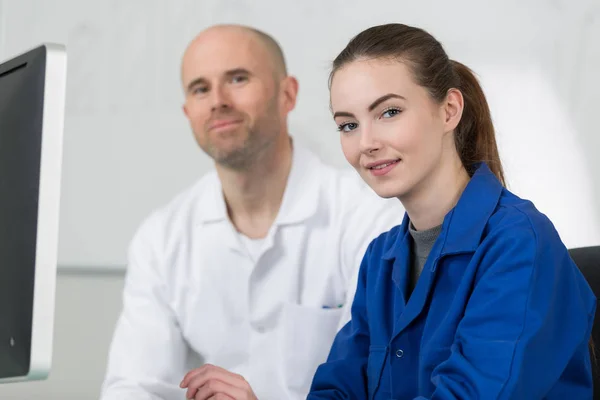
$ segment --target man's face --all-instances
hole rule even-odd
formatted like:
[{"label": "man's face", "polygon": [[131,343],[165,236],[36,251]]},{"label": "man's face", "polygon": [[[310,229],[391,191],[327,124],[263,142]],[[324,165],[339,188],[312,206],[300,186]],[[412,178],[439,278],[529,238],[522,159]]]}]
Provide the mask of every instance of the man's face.
[{"label": "man's face", "polygon": [[281,99],[280,80],[273,65],[273,59],[266,48],[254,34],[236,29],[216,29],[207,31],[197,38],[189,47],[183,59],[182,68],[182,78],[185,94],[184,111],[189,121],[197,142],[203,150],[219,164],[234,169],[242,169],[252,162],[256,155],[275,141],[283,127],[286,111]]}]

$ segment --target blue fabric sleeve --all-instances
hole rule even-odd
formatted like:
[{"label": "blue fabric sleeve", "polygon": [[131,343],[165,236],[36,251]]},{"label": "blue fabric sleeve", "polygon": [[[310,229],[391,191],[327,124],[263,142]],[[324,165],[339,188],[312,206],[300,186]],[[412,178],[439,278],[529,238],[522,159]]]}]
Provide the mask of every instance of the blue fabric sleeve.
[{"label": "blue fabric sleeve", "polygon": [[317,368],[307,400],[334,399],[367,399],[367,365],[369,353],[369,332],[366,311],[366,279],[369,263],[370,245],[366,252],[360,267],[357,287],[351,310],[351,319],[337,334],[326,362]]},{"label": "blue fabric sleeve", "polygon": [[[549,233],[518,224],[509,229],[487,237],[478,253],[481,258],[481,276],[475,286],[457,330],[450,357],[435,368],[431,376],[436,388],[429,400],[486,399],[542,399],[551,388],[556,393],[555,383],[562,377],[564,398],[591,399],[590,364],[581,367],[581,362],[571,362],[575,359],[589,358],[588,346],[595,309],[595,299],[557,236],[548,228]],[[423,396],[414,400],[428,400]]]}]

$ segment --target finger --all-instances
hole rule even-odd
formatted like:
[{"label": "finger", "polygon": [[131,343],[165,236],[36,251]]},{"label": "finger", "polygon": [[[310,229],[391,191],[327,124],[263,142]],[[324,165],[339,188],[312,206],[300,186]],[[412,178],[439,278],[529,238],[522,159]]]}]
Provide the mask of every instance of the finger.
[{"label": "finger", "polygon": [[196,389],[196,386],[193,381],[186,394],[187,399],[202,400],[206,400],[212,397],[220,395],[225,395],[234,399],[240,399],[244,398],[244,391],[239,388],[218,380],[210,380]]},{"label": "finger", "polygon": [[188,386],[190,381],[196,377],[197,375],[201,373],[202,369],[201,368],[197,368],[187,372],[185,376],[182,379],[179,385],[182,389]]},{"label": "finger", "polygon": [[219,393],[209,398],[208,400],[237,400],[225,394]]},{"label": "finger", "polygon": [[248,387],[248,383],[246,381],[241,375],[233,373],[222,368],[211,365],[207,365],[188,373],[180,385],[183,388],[190,387],[192,380],[197,387],[200,386],[209,380],[214,379],[219,380],[242,389]]},{"label": "finger", "polygon": [[180,384],[181,388],[187,387],[190,381],[195,378],[199,375],[208,373],[212,375],[209,376],[221,376],[212,374],[223,374],[224,377],[229,375],[229,378],[222,378],[225,380],[231,379],[231,383],[234,384],[234,380],[238,380],[244,382],[245,380],[241,375],[233,373],[227,370],[220,367],[209,364],[206,364],[201,367],[190,371],[185,375]]},{"label": "finger", "polygon": [[191,381],[188,387],[186,394],[187,398],[193,398],[199,393],[204,395],[199,397],[204,398],[202,399],[208,398],[212,395],[219,393],[227,394],[237,399],[242,399],[246,397],[245,392],[251,392],[250,386],[246,384],[246,387],[242,388],[236,386],[218,379],[212,379],[204,380],[204,376],[200,376],[196,379]]},{"label": "finger", "polygon": [[180,387],[184,388],[188,386],[189,382],[197,376],[202,373],[206,370],[215,367],[210,364],[206,364],[201,367],[188,371],[180,383]]}]

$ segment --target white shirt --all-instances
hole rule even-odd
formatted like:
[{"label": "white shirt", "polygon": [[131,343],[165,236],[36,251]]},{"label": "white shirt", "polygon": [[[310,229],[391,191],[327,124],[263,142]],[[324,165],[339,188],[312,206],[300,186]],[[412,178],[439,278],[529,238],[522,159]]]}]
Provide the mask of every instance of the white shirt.
[{"label": "white shirt", "polygon": [[260,400],[302,399],[306,397],[316,368],[325,361],[336,333],[349,319],[359,266],[367,246],[376,236],[401,222],[404,210],[397,199],[382,200],[352,171],[340,171],[324,164],[312,153],[296,144],[290,173],[279,214],[263,242],[245,244],[228,218],[219,180],[215,172],[207,174],[195,185],[146,219],[132,240],[123,298],[124,304],[110,349],[106,378],[102,388],[102,400],[184,399],[184,391],[177,386],[189,370],[210,363],[244,376]]},{"label": "white shirt", "polygon": [[251,260],[255,263],[258,259],[262,253],[265,241],[263,238],[257,239],[250,238],[241,233],[237,234],[242,242],[242,244]]}]

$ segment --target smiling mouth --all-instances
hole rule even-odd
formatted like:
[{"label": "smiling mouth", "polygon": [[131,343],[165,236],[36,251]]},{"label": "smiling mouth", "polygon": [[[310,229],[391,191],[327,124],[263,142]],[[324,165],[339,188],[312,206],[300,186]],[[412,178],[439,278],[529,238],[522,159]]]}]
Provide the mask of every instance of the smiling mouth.
[{"label": "smiling mouth", "polygon": [[212,130],[216,130],[226,128],[240,124],[243,121],[239,120],[233,120],[229,121],[224,121],[213,124],[210,128]]},{"label": "smiling mouth", "polygon": [[369,169],[374,170],[380,170],[385,168],[391,165],[398,163],[401,160],[397,159],[399,160],[392,161],[372,167],[367,168]]}]

